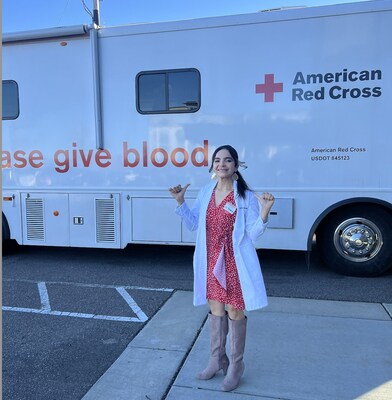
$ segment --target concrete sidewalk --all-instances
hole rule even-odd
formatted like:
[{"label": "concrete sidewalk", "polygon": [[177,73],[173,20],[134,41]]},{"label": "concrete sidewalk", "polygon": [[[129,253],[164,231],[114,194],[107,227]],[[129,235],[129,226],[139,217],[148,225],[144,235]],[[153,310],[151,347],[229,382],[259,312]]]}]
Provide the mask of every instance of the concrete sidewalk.
[{"label": "concrete sidewalk", "polygon": [[165,305],[134,339],[124,352],[83,398],[83,400],[159,400],[165,398],[169,400],[251,399],[314,400],[388,400],[392,399],[392,305],[280,298],[269,298],[270,305],[266,309],[248,313],[248,332],[244,359],[246,367],[240,386],[230,394],[219,391],[224,376],[220,373],[210,381],[200,381],[195,378],[196,372],[204,368],[209,352],[209,333],[206,323],[207,307],[192,307],[192,292],[175,292]]}]

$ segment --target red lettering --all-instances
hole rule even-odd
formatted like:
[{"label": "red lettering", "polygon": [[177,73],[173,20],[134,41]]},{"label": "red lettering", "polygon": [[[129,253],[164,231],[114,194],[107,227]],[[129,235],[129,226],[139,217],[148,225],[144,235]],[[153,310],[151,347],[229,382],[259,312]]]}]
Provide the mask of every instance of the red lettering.
[{"label": "red lettering", "polygon": [[149,162],[156,167],[164,167],[170,161],[173,166],[180,168],[186,166],[190,160],[195,167],[201,167],[208,166],[208,140],[203,140],[203,147],[195,147],[191,153],[186,149],[181,147],[174,148],[171,152],[161,147],[158,147],[149,152],[148,144],[147,140],[142,142],[142,148],[140,153],[136,148],[128,148],[128,142],[123,142],[123,166],[132,168],[137,167],[142,159],[142,163],[143,167],[149,167]]},{"label": "red lettering", "polygon": [[88,151],[87,158],[83,150],[79,150],[79,151],[84,167],[89,167],[89,165],[90,165],[93,152],[93,150],[91,149]]},{"label": "red lettering", "polygon": [[[98,167],[105,168],[111,165],[111,156],[110,152],[107,150],[103,149],[98,151],[95,156],[95,161]],[[107,160],[106,162],[102,162],[105,160]]]},{"label": "red lettering", "polygon": [[37,150],[32,150],[29,154],[22,150],[17,150],[12,154],[8,151],[2,151],[2,168],[11,168],[12,164],[12,158],[14,161],[13,166],[16,168],[25,168],[29,163],[32,168],[39,168],[43,166],[43,155],[41,151]]},{"label": "red lettering", "polygon": [[[162,148],[157,148],[153,150],[151,154],[151,161],[154,166],[158,167],[162,167],[166,165],[168,161],[168,155],[167,151]],[[160,162],[157,161],[156,158],[157,153],[162,153],[163,155],[163,160]]]},{"label": "red lettering", "polygon": [[69,169],[69,151],[67,150],[57,150],[54,155],[54,162],[56,166],[55,170],[60,173],[64,173],[68,171]]},{"label": "red lettering", "polygon": [[[139,164],[140,160],[140,156],[138,151],[136,149],[132,148],[128,150],[128,144],[127,142],[123,142],[123,163],[124,167],[135,167]],[[133,154],[134,156],[134,161],[130,162],[129,159],[129,154]]]},{"label": "red lettering", "polygon": [[143,141],[143,167],[147,167],[148,165],[147,160],[148,162],[147,142],[145,141]]},{"label": "red lettering", "polygon": [[[192,164],[196,166],[197,167],[208,166],[208,140],[204,140],[204,146],[195,148],[192,152],[191,157]],[[203,157],[201,161],[197,161],[196,157],[197,153],[201,153]]]},{"label": "red lettering", "polygon": [[11,155],[9,151],[2,151],[2,168],[10,168],[11,166]]},{"label": "red lettering", "polygon": [[[26,154],[26,152],[22,150],[16,150],[14,154],[14,158],[17,162],[13,163],[16,168],[23,168],[27,165],[27,161],[24,157]],[[19,160],[20,164],[17,163]]]},{"label": "red lettering", "polygon": [[[185,149],[181,148],[175,148],[171,154],[171,161],[175,167],[182,167],[186,165],[188,161],[189,155],[188,157],[188,153]],[[176,159],[176,154],[178,153],[182,153],[183,155],[183,160],[182,162],[178,162]]]},{"label": "red lettering", "polygon": [[[142,157],[142,163],[143,167],[148,167],[150,161],[153,166],[160,168],[164,167],[170,162],[174,167],[181,168],[187,165],[189,161],[196,167],[201,167],[208,166],[208,140],[203,140],[203,147],[196,147],[191,151],[181,147],[176,147],[171,152],[161,147],[154,148],[150,153],[148,147],[148,141],[143,141],[141,152],[134,148],[128,148],[128,142],[123,142],[123,167],[128,168],[133,168],[139,166]],[[76,168],[80,165],[86,168],[90,167],[93,156],[95,152],[94,160],[97,167],[103,168],[107,168],[112,165],[112,157],[110,151],[105,149],[94,151],[93,149],[85,150],[77,148],[77,142],[72,142],[72,149],[60,149],[55,152],[53,156],[53,160],[55,165],[55,171],[59,173],[67,173],[72,166]],[[41,168],[44,164],[44,156],[40,150],[33,150],[29,153],[23,150],[17,150],[12,153],[8,151],[2,151],[2,168],[24,168],[29,165],[36,169]]]},{"label": "red lettering", "polygon": [[[77,150],[75,149],[73,150],[72,151],[72,165],[73,167],[77,167]],[[73,144],[72,142],[72,146],[75,147],[78,145],[74,142]]]},{"label": "red lettering", "polygon": [[[34,150],[30,153],[29,157],[29,161],[30,165],[34,168],[39,168],[43,166],[43,156],[40,150]],[[34,161],[38,161],[37,163]]]}]

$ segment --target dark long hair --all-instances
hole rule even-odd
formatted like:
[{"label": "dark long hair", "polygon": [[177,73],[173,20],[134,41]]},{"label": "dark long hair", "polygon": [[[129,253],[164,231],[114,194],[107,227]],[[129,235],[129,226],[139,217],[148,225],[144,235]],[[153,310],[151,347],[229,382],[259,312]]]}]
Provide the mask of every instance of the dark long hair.
[{"label": "dark long hair", "polygon": [[[213,163],[217,153],[221,150],[225,149],[228,150],[235,163],[235,167],[238,169],[239,165],[239,160],[237,151],[231,146],[229,145],[222,145],[217,148],[214,152],[212,156],[211,162],[211,166],[209,170],[210,173],[213,169]],[[236,173],[238,175],[237,186],[237,190],[240,197],[245,198],[245,194],[246,190],[250,190],[249,186],[248,185],[244,179],[239,171],[237,170]]]}]

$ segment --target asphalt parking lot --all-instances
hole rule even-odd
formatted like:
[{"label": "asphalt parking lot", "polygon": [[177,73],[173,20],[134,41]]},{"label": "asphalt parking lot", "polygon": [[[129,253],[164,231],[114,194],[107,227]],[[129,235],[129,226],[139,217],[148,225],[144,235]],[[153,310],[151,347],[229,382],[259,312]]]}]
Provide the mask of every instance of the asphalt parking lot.
[{"label": "asphalt parking lot", "polygon": [[131,340],[172,294],[172,289],[158,289],[124,286],[89,284],[77,284],[58,282],[43,282],[4,280],[3,314],[3,341],[4,345],[3,358],[3,394],[6,399],[79,399],[111,365]]},{"label": "asphalt parking lot", "polygon": [[[122,250],[23,247],[3,258],[3,397],[9,400],[80,399],[109,368],[151,318],[159,312],[176,290],[191,291],[193,284],[192,260],[194,248],[186,247],[154,246],[131,246]],[[377,278],[358,278],[342,276],[325,268],[315,252],[309,257],[303,252],[259,251],[268,295],[277,297],[383,303],[392,303],[392,270]]]}]

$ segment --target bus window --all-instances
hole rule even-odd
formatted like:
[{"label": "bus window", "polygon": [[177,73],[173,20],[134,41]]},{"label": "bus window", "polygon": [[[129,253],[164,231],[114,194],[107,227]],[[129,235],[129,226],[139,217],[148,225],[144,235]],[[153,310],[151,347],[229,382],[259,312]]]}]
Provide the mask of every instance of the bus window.
[{"label": "bus window", "polygon": [[19,114],[19,99],[18,86],[16,82],[11,80],[2,81],[2,120],[14,119],[18,118]]},{"label": "bus window", "polygon": [[156,71],[142,72],[137,75],[136,80],[136,90],[137,108],[138,112],[143,114],[196,112],[200,107],[200,73],[195,69],[179,70]]}]

